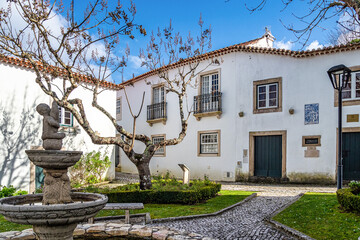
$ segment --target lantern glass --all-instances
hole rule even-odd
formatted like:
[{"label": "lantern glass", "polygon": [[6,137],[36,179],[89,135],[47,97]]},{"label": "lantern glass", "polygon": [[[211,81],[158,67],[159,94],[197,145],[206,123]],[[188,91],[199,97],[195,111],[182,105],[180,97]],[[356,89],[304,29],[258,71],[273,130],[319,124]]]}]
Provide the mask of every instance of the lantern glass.
[{"label": "lantern glass", "polygon": [[351,70],[344,65],[338,65],[333,67],[328,70],[328,74],[331,82],[334,88],[335,89],[339,90],[340,89],[346,88],[347,85],[350,77],[351,71]]}]

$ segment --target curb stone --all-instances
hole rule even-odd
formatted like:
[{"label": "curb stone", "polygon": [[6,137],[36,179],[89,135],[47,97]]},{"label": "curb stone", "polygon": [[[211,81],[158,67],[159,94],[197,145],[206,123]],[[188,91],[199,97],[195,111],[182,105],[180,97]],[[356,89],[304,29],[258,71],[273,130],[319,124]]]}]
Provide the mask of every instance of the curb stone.
[{"label": "curb stone", "polygon": [[241,205],[251,200],[257,196],[257,193],[254,193],[252,194],[243,200],[237,203],[225,208],[218,211],[214,213],[205,214],[193,215],[177,217],[162,218],[158,219],[154,219],[153,218],[152,223],[157,223],[174,221],[179,220],[186,220],[200,218],[216,216],[225,212],[233,208]]},{"label": "curb stone", "polygon": [[[136,239],[188,239],[209,240],[213,240],[214,238],[205,237],[199,234],[186,232],[179,230],[171,229],[167,227],[152,227],[140,225],[121,224],[107,223],[99,223],[95,224],[79,224],[76,229],[74,233],[74,239],[82,238],[82,237],[94,239],[105,239],[113,237],[128,237]],[[1,233],[0,240],[10,240],[14,239],[19,240],[34,240],[37,238],[31,229],[21,231],[14,231]]]},{"label": "curb stone", "polygon": [[304,193],[300,193],[291,201],[286,204],[282,207],[268,216],[264,218],[264,221],[270,224],[276,228],[292,235],[293,236],[297,237],[298,239],[305,240],[316,240],[309,236],[299,231],[289,227],[283,224],[272,219],[274,217],[284,210],[297,201],[304,195]]}]

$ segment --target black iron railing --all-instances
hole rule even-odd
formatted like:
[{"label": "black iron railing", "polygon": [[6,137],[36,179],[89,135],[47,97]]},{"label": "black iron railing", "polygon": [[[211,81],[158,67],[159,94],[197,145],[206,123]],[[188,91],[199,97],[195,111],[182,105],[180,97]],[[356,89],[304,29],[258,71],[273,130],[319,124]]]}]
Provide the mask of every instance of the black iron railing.
[{"label": "black iron railing", "polygon": [[199,113],[216,112],[221,112],[221,92],[215,92],[213,93],[200,95],[194,97],[194,112],[195,114]]},{"label": "black iron railing", "polygon": [[160,102],[162,103],[158,103],[150,105],[147,106],[147,120],[151,120],[167,118],[166,107],[167,103],[165,102]]}]

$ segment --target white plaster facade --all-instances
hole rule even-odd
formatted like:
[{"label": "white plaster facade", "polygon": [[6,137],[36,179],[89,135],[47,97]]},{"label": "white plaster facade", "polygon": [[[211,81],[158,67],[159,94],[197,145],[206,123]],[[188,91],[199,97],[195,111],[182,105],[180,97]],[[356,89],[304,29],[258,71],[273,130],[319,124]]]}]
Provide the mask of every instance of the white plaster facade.
[{"label": "white plaster facade", "polygon": [[[337,119],[338,109],[334,104],[334,91],[326,71],[334,65],[343,64],[349,67],[360,66],[360,47],[344,50],[317,50],[303,53],[273,49],[269,52],[263,48],[245,47],[239,50],[229,51],[215,57],[222,63],[218,66],[210,66],[207,71],[218,71],[220,82],[220,90],[222,94],[222,113],[219,120],[216,116],[202,117],[199,122],[191,113],[188,124],[188,130],[185,139],[179,145],[166,147],[166,156],[162,157],[154,156],[150,164],[151,171],[153,175],[169,171],[177,177],[181,178],[182,172],[177,164],[184,164],[189,167],[191,178],[203,178],[205,174],[213,180],[232,181],[242,178],[248,179],[253,174],[251,171],[250,140],[252,132],[264,132],[281,131],[286,133],[286,140],[282,150],[285,155],[282,177],[294,182],[301,182],[322,180],[334,181],[336,174]],[[253,114],[254,95],[253,91],[254,81],[281,78],[282,82],[282,111]],[[149,126],[147,122],[146,107],[137,120],[137,133],[143,133],[149,136],[157,134],[165,134],[167,139],[177,137],[180,131],[179,113],[177,97],[173,94],[167,92],[166,96],[167,108],[167,120],[165,125],[160,122]],[[133,109],[139,109],[141,102],[142,91],[146,93],[144,107],[151,104],[152,85],[158,84],[160,80],[156,74],[146,74],[123,84],[126,88]],[[198,131],[220,130],[220,154],[212,156],[198,156]],[[304,152],[307,148],[302,146],[302,136],[321,135],[321,146],[315,147],[319,152],[319,157],[305,157]],[[319,124],[304,125],[304,105],[319,103]],[[127,129],[132,129],[132,119],[123,92],[119,90],[118,97],[122,99],[122,120],[118,122]],[[343,107],[343,128],[360,128],[360,122],[346,122],[346,116],[350,114],[360,114],[360,105]],[[135,167],[122,152],[120,163],[123,172],[138,173]],[[194,96],[199,95],[199,89],[189,88],[187,97],[189,110],[193,105]],[[142,145],[136,145],[134,150],[142,150]],[[294,110],[293,114],[288,113],[290,109]],[[243,116],[238,116],[241,111]],[[205,64],[207,59],[201,63]]]},{"label": "white plaster facade", "polygon": [[[40,146],[42,143],[41,139],[42,121],[35,108],[39,103],[45,103],[50,105],[51,101],[50,97],[43,93],[40,87],[35,83],[35,73],[28,69],[11,64],[7,64],[1,61],[0,64],[0,111],[2,115],[0,121],[0,126],[11,134],[0,134],[0,184],[6,186],[12,185],[28,191],[33,189],[30,183],[30,174],[34,174],[31,170],[30,162],[25,154],[25,150]],[[98,151],[106,152],[112,161],[112,164],[106,176],[111,179],[115,177],[114,163],[115,155],[114,147],[110,146],[106,147],[93,144],[89,136],[83,131],[74,118],[74,126],[66,129],[72,131],[74,127],[78,127],[81,132],[75,135],[67,133],[67,137],[63,141],[63,148],[70,150],[78,150],[86,153],[94,150]],[[86,112],[92,127],[96,131],[102,136],[115,136],[115,129],[109,120],[100,112],[91,106],[92,97],[91,92],[79,86],[70,97],[79,97],[83,100]],[[103,92],[99,95],[99,104],[105,107],[115,117],[115,107],[116,91],[108,89]],[[63,83],[60,80],[58,84]],[[25,128],[21,131],[23,125]],[[22,121],[26,118],[26,122]]]}]

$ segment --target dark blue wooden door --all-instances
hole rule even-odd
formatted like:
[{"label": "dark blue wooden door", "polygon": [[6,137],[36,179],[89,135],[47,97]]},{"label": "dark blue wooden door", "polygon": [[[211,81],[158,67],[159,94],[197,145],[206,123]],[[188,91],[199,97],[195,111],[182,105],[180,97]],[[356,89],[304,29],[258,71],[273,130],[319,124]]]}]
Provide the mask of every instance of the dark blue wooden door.
[{"label": "dark blue wooden door", "polygon": [[255,159],[254,164],[254,175],[257,176],[268,177],[281,178],[282,174],[282,135],[273,135],[271,136],[256,136],[254,140],[255,144],[254,155]]},{"label": "dark blue wooden door", "polygon": [[356,132],[351,132],[353,133],[343,133],[343,167],[343,179],[346,180],[360,180],[360,133]]}]

